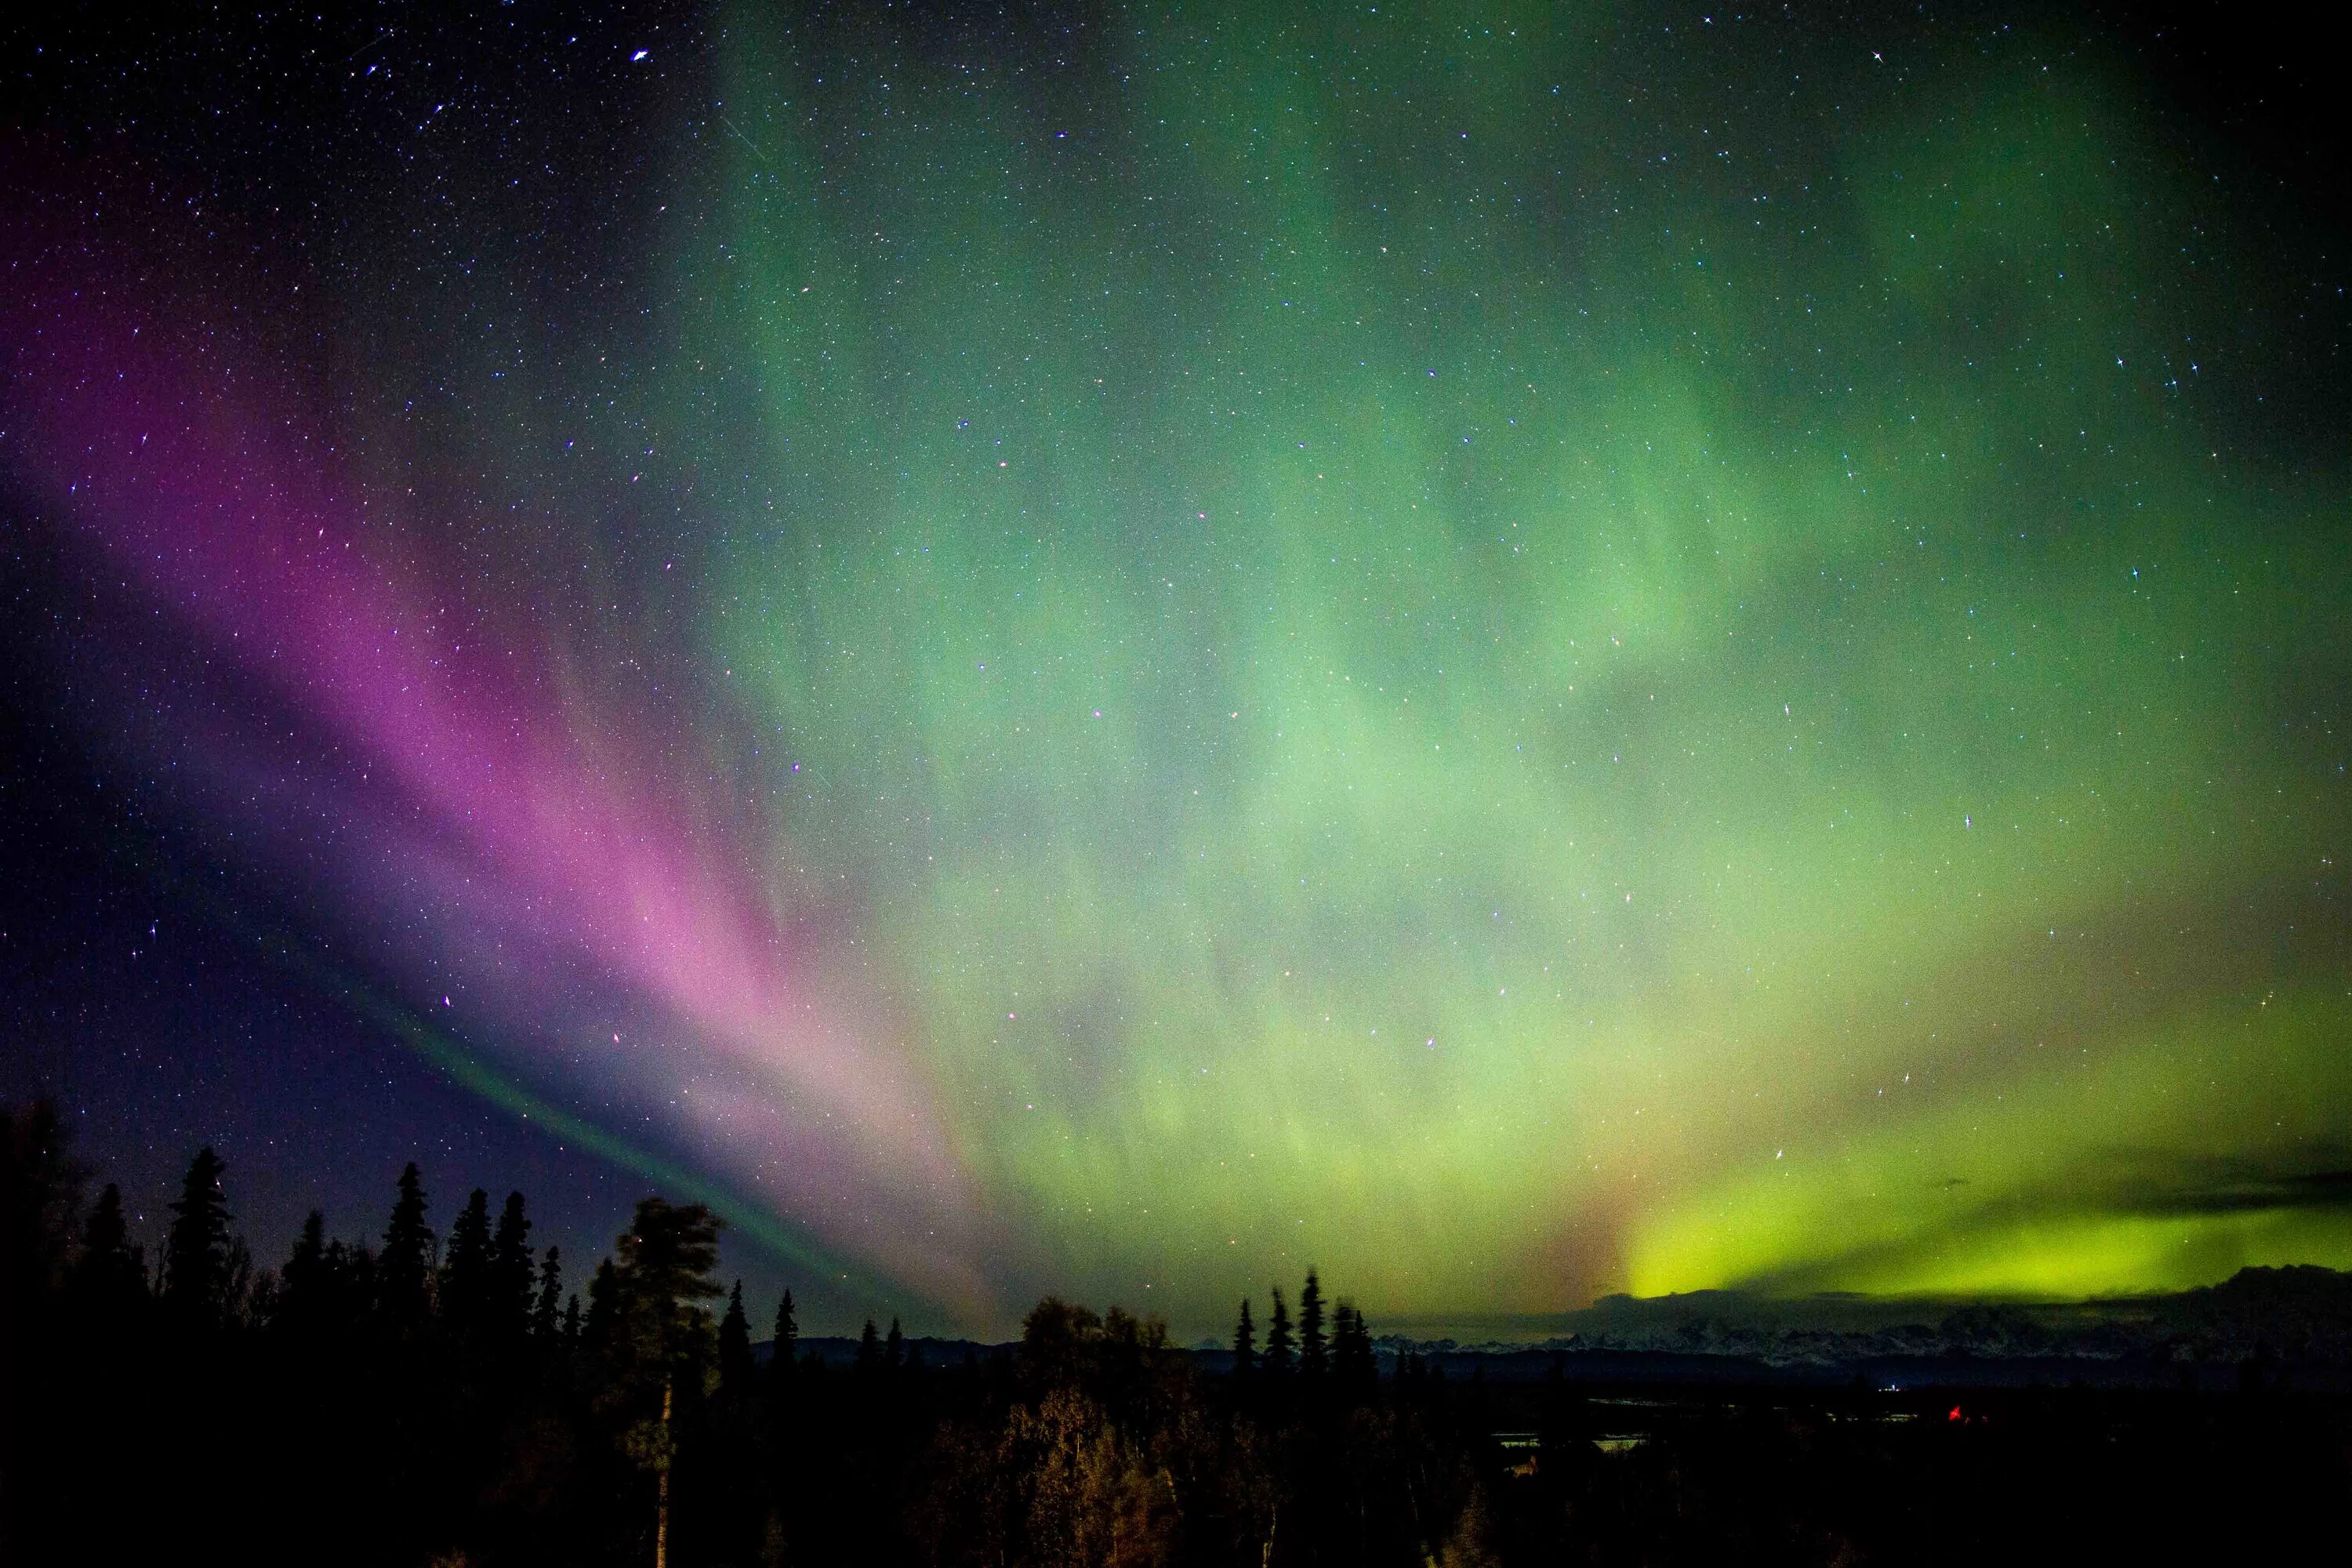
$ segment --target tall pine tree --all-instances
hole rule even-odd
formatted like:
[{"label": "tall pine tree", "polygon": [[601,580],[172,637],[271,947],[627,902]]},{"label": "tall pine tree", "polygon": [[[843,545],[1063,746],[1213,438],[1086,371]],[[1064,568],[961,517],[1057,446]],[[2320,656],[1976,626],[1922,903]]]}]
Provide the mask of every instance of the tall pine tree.
[{"label": "tall pine tree", "polygon": [[739,1404],[751,1398],[756,1370],[751,1351],[748,1317],[743,1305],[741,1283],[740,1279],[733,1286],[725,1312],[719,1325],[718,1359],[721,1391],[727,1399]]},{"label": "tall pine tree", "polygon": [[1322,1292],[1317,1272],[1311,1267],[1307,1275],[1301,1293],[1299,1319],[1299,1368],[1302,1375],[1311,1380],[1321,1378],[1327,1369],[1327,1345]]},{"label": "tall pine tree", "polygon": [[147,1304],[143,1256],[129,1242],[119,1186],[110,1183],[104,1187],[85,1225],[81,1251],[68,1276],[68,1292],[77,1311],[86,1321],[118,1327]]},{"label": "tall pine tree", "polygon": [[308,1214],[289,1258],[279,1270],[281,1289],[278,1305],[277,1326],[302,1340],[315,1337],[321,1330],[328,1310],[327,1296],[330,1289],[328,1248],[323,1212],[315,1208]]},{"label": "tall pine tree", "polygon": [[430,1313],[434,1236],[426,1222],[427,1206],[417,1165],[408,1163],[398,1182],[397,1195],[375,1268],[380,1310],[388,1325],[397,1332],[411,1332],[422,1328]]},{"label": "tall pine tree", "polygon": [[206,1329],[220,1326],[228,1314],[232,1264],[230,1218],[222,1181],[226,1166],[208,1145],[199,1151],[184,1178],[181,1197],[169,1205],[174,1216],[166,1237],[163,1301],[173,1320],[184,1328]]},{"label": "tall pine tree", "polygon": [[1233,1344],[1233,1373],[1237,1379],[1246,1379],[1255,1368],[1255,1330],[1249,1299],[1244,1298],[1241,1303]]},{"label": "tall pine tree", "polygon": [[1363,1314],[1344,1300],[1335,1308],[1332,1354],[1335,1379],[1350,1398],[1360,1402],[1370,1398],[1378,1385],[1377,1362]]},{"label": "tall pine tree", "polygon": [[607,1404],[627,1420],[625,1448],[637,1464],[655,1474],[656,1487],[655,1568],[667,1568],[670,1531],[671,1477],[677,1450],[676,1428],[680,1394],[698,1393],[711,1359],[713,1323],[704,1302],[722,1291],[710,1271],[716,1267],[719,1222],[703,1205],[673,1205],[656,1197],[639,1202],[631,1230],[621,1238],[610,1285],[617,1318],[609,1345]]},{"label": "tall pine tree", "polygon": [[474,1188],[450,1228],[439,1283],[439,1306],[445,1326],[462,1341],[478,1342],[485,1331],[490,1298],[491,1234],[485,1190]]},{"label": "tall pine tree", "polygon": [[789,1379],[794,1366],[797,1351],[798,1328],[794,1300],[788,1288],[780,1300],[775,1320],[772,1347],[772,1377],[780,1384]]},{"label": "tall pine tree", "polygon": [[1261,1363],[1262,1369],[1270,1378],[1280,1379],[1292,1371],[1295,1345],[1287,1309],[1278,1286],[1270,1289],[1272,1301],[1265,1352]]},{"label": "tall pine tree", "polygon": [[523,1339],[531,1327],[533,1313],[532,1289],[534,1270],[529,1237],[531,1227],[522,1194],[511,1191],[505,1200],[490,1246],[485,1321],[493,1341],[509,1346]]},{"label": "tall pine tree", "polygon": [[562,1331],[561,1310],[562,1277],[559,1247],[551,1246],[547,1248],[540,1271],[540,1288],[531,1324],[534,1336],[543,1343],[551,1344]]}]

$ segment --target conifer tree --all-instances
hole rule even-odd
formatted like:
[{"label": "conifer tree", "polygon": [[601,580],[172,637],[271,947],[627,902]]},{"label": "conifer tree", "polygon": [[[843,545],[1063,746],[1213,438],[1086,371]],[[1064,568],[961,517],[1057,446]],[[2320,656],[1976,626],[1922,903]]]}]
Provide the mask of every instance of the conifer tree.
[{"label": "conifer tree", "polygon": [[397,1331],[413,1331],[423,1325],[430,1312],[433,1235],[426,1222],[427,1207],[417,1166],[412,1162],[405,1166],[398,1183],[397,1196],[375,1268],[381,1310],[388,1324]]},{"label": "conifer tree", "polygon": [[200,1150],[184,1178],[181,1197],[169,1205],[175,1216],[167,1234],[163,1302],[176,1322],[189,1328],[215,1328],[225,1321],[230,1302],[232,1257],[228,1211],[222,1184],[225,1164],[209,1146]]},{"label": "conifer tree", "polygon": [[795,1304],[791,1290],[787,1289],[781,1299],[776,1314],[772,1348],[772,1375],[780,1382],[789,1377],[795,1363],[798,1331]]},{"label": "conifer tree", "polygon": [[303,1337],[317,1332],[326,1314],[330,1268],[323,1212],[315,1208],[310,1211],[288,1259],[279,1271],[282,1289],[278,1304],[278,1321],[283,1328]]},{"label": "conifer tree", "polygon": [[68,1276],[68,1289],[79,1310],[92,1321],[118,1324],[146,1303],[144,1264],[140,1249],[130,1244],[119,1186],[111,1182],[104,1187],[85,1225],[81,1252]]},{"label": "conifer tree", "polygon": [[485,1327],[488,1300],[491,1236],[485,1190],[474,1188],[451,1226],[440,1275],[438,1304],[445,1325],[461,1339],[478,1339]]},{"label": "conifer tree", "polygon": [[247,1322],[248,1312],[256,1314],[252,1321],[267,1321],[277,1281],[266,1274],[257,1283],[249,1247],[242,1236],[232,1235],[228,1242],[223,1306],[224,1321]]},{"label": "conifer tree", "polygon": [[1378,1386],[1377,1363],[1363,1314],[1344,1300],[1335,1307],[1332,1353],[1335,1379],[1353,1399],[1367,1399]]},{"label": "conifer tree", "polygon": [[547,1250],[540,1269],[540,1289],[532,1322],[533,1334],[543,1342],[551,1342],[561,1331],[562,1271],[559,1247],[551,1245]]},{"label": "conifer tree", "polygon": [[734,1285],[719,1328],[718,1353],[720,1385],[729,1399],[738,1401],[748,1399],[755,1376],[747,1315],[743,1305],[741,1283],[740,1279]]},{"label": "conifer tree", "polygon": [[615,1339],[620,1313],[620,1283],[614,1259],[608,1256],[599,1260],[589,1280],[586,1312],[581,1330],[585,1343],[593,1353],[602,1354]]},{"label": "conifer tree", "polygon": [[905,1342],[899,1320],[895,1314],[886,1339],[885,1363],[887,1367],[895,1371],[902,1365],[905,1352]]},{"label": "conifer tree", "polygon": [[280,1269],[281,1278],[289,1293],[317,1287],[326,1265],[327,1239],[325,1236],[323,1211],[314,1207],[307,1215],[288,1261]]},{"label": "conifer tree", "polygon": [[625,1444],[632,1458],[656,1477],[656,1568],[667,1568],[670,1520],[671,1477],[677,1447],[675,1427],[680,1391],[699,1391],[714,1338],[710,1314],[702,1303],[722,1289],[709,1274],[716,1264],[719,1222],[703,1205],[673,1205],[656,1196],[639,1202],[631,1230],[621,1237],[609,1285],[615,1314],[608,1344],[608,1406],[630,1417]]},{"label": "conifer tree", "polygon": [[1306,1277],[1300,1300],[1299,1325],[1299,1371],[1309,1379],[1319,1379],[1327,1369],[1327,1345],[1322,1292],[1317,1272],[1311,1267]]},{"label": "conifer tree", "polygon": [[870,1317],[865,1321],[861,1333],[856,1363],[856,1370],[869,1373],[878,1368],[881,1363],[880,1339],[875,1321]]},{"label": "conifer tree", "polygon": [[1265,1352],[1261,1363],[1262,1368],[1270,1377],[1278,1378],[1285,1376],[1293,1369],[1294,1342],[1287,1309],[1278,1287],[1270,1289],[1272,1300]]},{"label": "conifer tree", "polygon": [[1242,1300],[1233,1343],[1233,1372],[1236,1378],[1246,1379],[1255,1369],[1255,1330],[1249,1299]]},{"label": "conifer tree", "polygon": [[522,1194],[511,1191],[505,1200],[490,1246],[486,1321],[492,1336],[504,1343],[520,1340],[528,1332],[533,1321],[533,1260],[528,1239],[531,1227]]}]

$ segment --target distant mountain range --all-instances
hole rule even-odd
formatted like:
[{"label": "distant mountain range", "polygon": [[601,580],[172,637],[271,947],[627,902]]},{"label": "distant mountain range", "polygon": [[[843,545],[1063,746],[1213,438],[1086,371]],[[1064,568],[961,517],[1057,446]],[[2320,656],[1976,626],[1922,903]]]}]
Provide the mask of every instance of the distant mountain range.
[{"label": "distant mountain range", "polygon": [[[2246,1268],[2222,1283],[2177,1293],[2062,1303],[1876,1298],[1838,1293],[1784,1299],[1720,1289],[1653,1298],[1610,1296],[1581,1310],[1538,1320],[1497,1320],[1494,1337],[1473,1340],[1388,1332],[1374,1342],[1387,1369],[1409,1354],[1446,1374],[1516,1384],[1560,1373],[1580,1382],[1823,1384],[1861,1379],[1875,1386],[1952,1383],[2226,1387],[2247,1384],[2343,1386],[2352,1383],[2352,1274],[2315,1266]],[[1013,1347],[958,1339],[908,1340],[909,1361],[937,1369],[1007,1353]],[[835,1366],[855,1363],[857,1340],[817,1336],[801,1341],[802,1353]],[[1206,1340],[1190,1352],[1206,1372],[1230,1371],[1230,1352]]]},{"label": "distant mountain range", "polygon": [[1837,1361],[1872,1354],[2116,1358],[2149,1355],[2234,1362],[2258,1356],[2320,1362],[2352,1360],[2352,1274],[2314,1266],[2245,1268],[2225,1282],[2177,1293],[2064,1302],[1877,1298],[1839,1292],[1783,1299],[1721,1289],[1645,1299],[1616,1294],[1549,1321],[1549,1332],[1469,1342],[1391,1335],[1380,1342],[1389,1351],[1514,1352],[1528,1350],[1607,1350],[1747,1356],[1775,1363]]}]

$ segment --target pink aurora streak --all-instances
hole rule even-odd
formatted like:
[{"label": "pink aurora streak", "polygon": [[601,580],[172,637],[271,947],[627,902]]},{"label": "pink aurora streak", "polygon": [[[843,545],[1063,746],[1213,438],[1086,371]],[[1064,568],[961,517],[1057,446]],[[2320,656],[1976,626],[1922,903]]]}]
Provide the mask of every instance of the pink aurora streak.
[{"label": "pink aurora streak", "polygon": [[675,1110],[698,1151],[761,1189],[782,1185],[788,1208],[832,1244],[962,1311],[987,1312],[973,1197],[918,1067],[875,1040],[872,1024],[817,1000],[809,955],[788,939],[757,874],[757,838],[584,745],[565,720],[554,663],[539,646],[459,648],[421,598],[362,548],[362,489],[339,480],[339,457],[251,382],[212,330],[173,330],[169,311],[122,304],[124,291],[50,258],[87,257],[88,247],[55,244],[12,268],[13,304],[0,304],[12,370],[8,433],[78,538],[222,654],[394,782],[409,815],[350,805],[377,829],[374,866],[341,866],[346,894],[389,865],[425,883],[468,942],[524,940],[535,958],[496,967],[508,994],[484,999],[506,1021],[501,1046],[543,1032],[563,999],[532,993],[530,978],[587,955],[594,970],[687,1050],[650,1054],[583,1027],[567,1030],[564,1049],[598,1051],[597,1068]]}]

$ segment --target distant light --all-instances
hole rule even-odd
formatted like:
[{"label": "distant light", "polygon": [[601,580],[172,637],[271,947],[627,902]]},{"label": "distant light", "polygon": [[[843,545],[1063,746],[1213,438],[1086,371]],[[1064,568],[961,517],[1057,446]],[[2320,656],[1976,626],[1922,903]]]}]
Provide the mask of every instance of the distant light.
[{"label": "distant light", "polygon": [[631,63],[642,62],[648,58],[649,50],[641,48],[632,55]]}]

